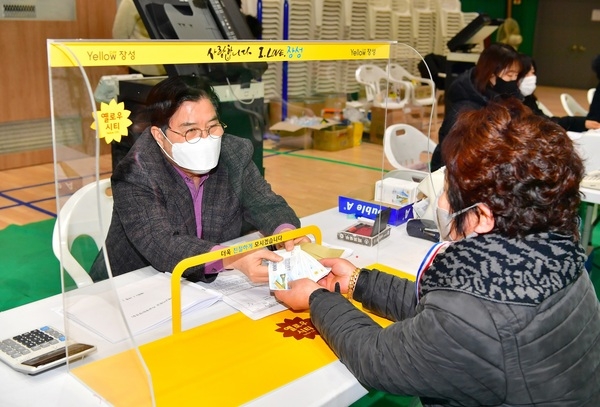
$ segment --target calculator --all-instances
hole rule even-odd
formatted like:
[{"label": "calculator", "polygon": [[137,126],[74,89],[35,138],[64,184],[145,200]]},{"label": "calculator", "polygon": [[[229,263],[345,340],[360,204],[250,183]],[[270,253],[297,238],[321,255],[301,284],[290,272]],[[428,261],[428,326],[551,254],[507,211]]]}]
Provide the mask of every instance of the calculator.
[{"label": "calculator", "polygon": [[69,362],[80,359],[95,351],[96,347],[92,345],[72,342],[60,331],[50,326],[42,326],[42,327],[31,330],[0,341],[0,360],[19,372],[34,375],[66,363],[68,358]]}]

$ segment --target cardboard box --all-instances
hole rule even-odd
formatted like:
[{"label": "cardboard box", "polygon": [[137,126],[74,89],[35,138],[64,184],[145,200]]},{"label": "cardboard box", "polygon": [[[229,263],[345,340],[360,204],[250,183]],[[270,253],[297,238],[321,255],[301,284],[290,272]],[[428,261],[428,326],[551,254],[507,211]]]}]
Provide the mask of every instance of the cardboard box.
[{"label": "cardboard box", "polygon": [[389,208],[391,209],[390,217],[388,221],[388,225],[396,226],[406,222],[414,217],[413,210],[413,204],[402,206],[394,205],[372,200],[374,190],[372,188],[368,191],[359,191],[347,196],[338,196],[338,210],[342,213],[355,215],[357,217],[363,217],[369,219],[375,219],[377,215],[382,209]]},{"label": "cardboard box", "polygon": [[340,123],[333,120],[328,120],[315,117],[314,120],[315,124],[308,126],[300,125],[288,120],[279,122],[271,126],[269,129],[281,137],[304,137],[304,148],[310,148],[312,131],[316,130],[320,130]]},{"label": "cardboard box", "polygon": [[319,97],[308,97],[301,100],[297,99],[292,99],[286,102],[287,112],[287,117],[285,118],[282,117],[282,100],[271,100],[269,103],[269,115],[270,123],[275,123],[283,121],[287,118],[298,117],[318,117],[321,113],[322,109],[326,107],[324,98]]},{"label": "cardboard box", "polygon": [[340,110],[344,108],[347,100],[347,93],[336,92],[332,93],[321,93],[314,96],[321,98],[324,102],[324,108],[335,108]]},{"label": "cardboard box", "polygon": [[414,88],[414,90],[415,98],[420,99],[430,98],[432,95],[431,87],[428,85],[419,85]]},{"label": "cardboard box", "polygon": [[375,245],[385,238],[389,237],[392,229],[388,226],[382,231],[378,234],[374,236],[367,236],[359,234],[353,233],[352,230],[357,226],[354,225],[342,231],[339,231],[337,235],[338,239],[371,247]]},{"label": "cardboard box", "polygon": [[370,138],[369,139],[372,143],[383,144],[384,133],[386,128],[393,124],[400,123],[407,123],[407,116],[403,109],[387,109],[379,107],[372,107],[371,110]]},{"label": "cardboard box", "polygon": [[418,195],[418,187],[419,183],[411,181],[395,178],[384,178],[386,179],[376,181],[375,188],[374,200],[383,202],[388,204],[392,204],[400,206],[404,206],[415,202]]},{"label": "cardboard box", "polygon": [[352,126],[340,126],[336,125],[322,130],[313,131],[313,148],[317,150],[332,151],[336,151],[353,147],[353,130]]},{"label": "cardboard box", "polygon": [[[270,101],[269,104],[269,119],[270,123],[276,123],[282,121],[282,105],[281,101]],[[297,116],[299,117],[304,116],[307,112],[303,102],[288,102],[286,106],[287,106],[287,114],[289,117],[293,116]]]},{"label": "cardboard box", "polygon": [[327,119],[323,119],[319,117],[314,117],[314,124],[308,125],[296,124],[291,121],[287,120],[276,123],[270,127],[270,131],[285,132],[295,132],[303,129],[316,130],[320,130],[339,124],[339,122],[334,120]]}]

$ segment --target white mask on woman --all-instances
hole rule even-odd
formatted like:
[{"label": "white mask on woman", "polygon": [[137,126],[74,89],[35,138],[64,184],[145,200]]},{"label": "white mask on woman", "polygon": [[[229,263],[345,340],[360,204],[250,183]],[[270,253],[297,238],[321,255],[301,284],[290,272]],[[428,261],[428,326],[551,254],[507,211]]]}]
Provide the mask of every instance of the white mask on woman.
[{"label": "white mask on woman", "polygon": [[[456,212],[450,214],[448,210],[439,207],[438,203],[439,197],[443,192],[436,197],[434,202],[435,216],[434,220],[438,229],[440,234],[440,238],[442,241],[451,240],[450,236],[451,230],[451,223],[455,217],[477,206],[480,203],[476,203],[468,207]],[[471,234],[472,236],[477,234]]]},{"label": "white mask on woman", "polygon": [[172,145],[172,157],[161,147],[164,153],[174,162],[179,166],[197,175],[205,174],[217,166],[220,154],[221,141],[222,137],[209,136],[198,140],[192,140],[193,143],[186,142],[178,143],[172,143],[167,137],[161,129],[164,138]]},{"label": "white mask on woman", "polygon": [[519,89],[521,93],[523,96],[527,96],[531,95],[535,91],[537,78],[535,75],[532,75],[524,77],[519,85]]}]

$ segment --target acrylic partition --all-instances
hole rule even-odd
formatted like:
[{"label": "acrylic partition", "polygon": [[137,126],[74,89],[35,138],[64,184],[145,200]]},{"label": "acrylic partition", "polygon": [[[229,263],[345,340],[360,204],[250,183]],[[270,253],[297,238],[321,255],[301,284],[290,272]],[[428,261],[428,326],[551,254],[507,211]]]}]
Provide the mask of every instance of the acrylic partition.
[{"label": "acrylic partition", "polygon": [[[421,254],[404,263],[383,265],[384,251],[394,251],[388,245],[342,240],[339,232],[361,219],[375,216],[385,205],[373,201],[376,182],[383,184],[384,178],[404,178],[394,169],[428,171],[428,151],[435,145],[430,138],[438,94],[429,75],[423,82],[417,65],[424,60],[413,48],[393,42],[255,41],[204,42],[196,41],[162,41],[48,40],[48,53],[58,216],[54,246],[62,262],[64,328],[69,340],[96,345],[96,353],[69,363],[69,372],[101,398],[113,405],[260,405],[284,386],[326,366],[344,369],[322,339],[298,341],[302,350],[278,349],[298,368],[273,374],[282,358],[268,349],[266,332],[314,332],[308,314],[285,310],[263,317],[250,318],[221,297],[190,298],[189,285],[178,278],[191,266],[262,247],[300,235],[308,235],[318,243],[359,250],[368,265],[379,264],[413,276]],[[253,161],[276,193],[281,194],[302,220],[302,230],[271,237],[254,232],[229,242],[220,242],[229,248],[182,260],[170,275],[148,267],[114,277],[108,261],[111,255],[103,245],[113,214],[113,199],[109,180],[114,168],[142,135],[145,98],[151,88],[168,77],[106,76],[103,68],[147,64],[163,64],[179,74],[192,73],[208,76],[220,100],[219,119],[227,125],[226,133],[251,140],[254,148]],[[409,124],[426,137],[417,154],[394,148],[395,161],[384,153],[384,134],[391,124]],[[401,217],[412,216],[412,210],[394,209],[395,224],[403,223]],[[356,381],[347,397],[356,399],[366,392]],[[395,192],[394,203],[406,203],[409,198]],[[180,312],[191,304],[197,306],[193,313]],[[265,302],[274,300],[267,286]]]}]

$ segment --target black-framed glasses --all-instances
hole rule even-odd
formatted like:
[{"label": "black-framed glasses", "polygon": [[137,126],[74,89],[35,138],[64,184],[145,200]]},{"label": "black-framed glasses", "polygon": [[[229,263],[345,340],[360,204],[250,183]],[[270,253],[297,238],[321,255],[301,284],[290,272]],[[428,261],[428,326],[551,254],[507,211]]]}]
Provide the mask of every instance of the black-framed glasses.
[{"label": "black-framed glasses", "polygon": [[209,126],[205,129],[193,128],[187,130],[183,133],[178,132],[167,126],[167,129],[181,136],[183,136],[186,141],[191,144],[194,144],[199,141],[203,134],[214,137],[219,137],[223,136],[225,127],[227,129],[227,125],[221,122],[218,122]]}]

